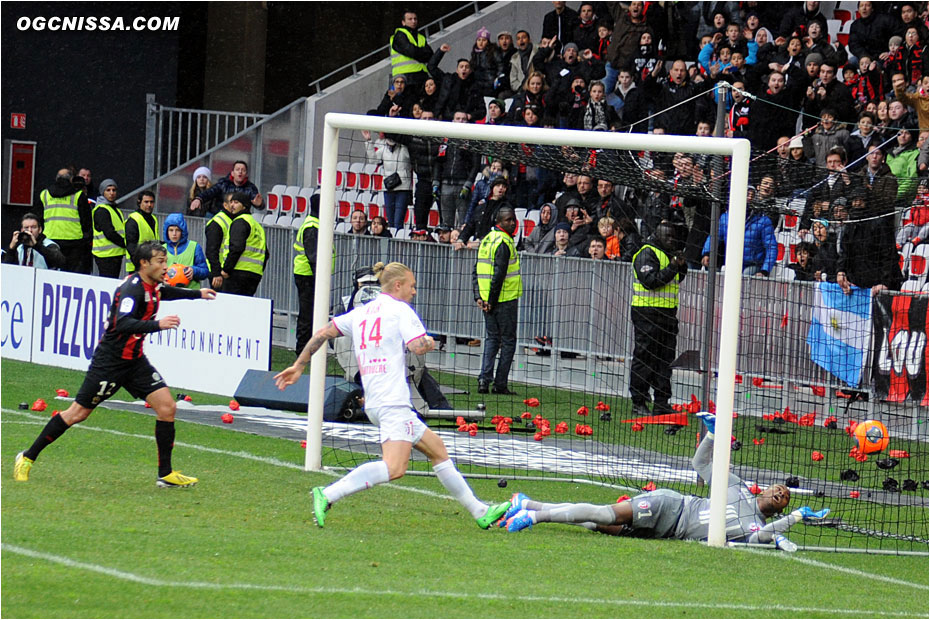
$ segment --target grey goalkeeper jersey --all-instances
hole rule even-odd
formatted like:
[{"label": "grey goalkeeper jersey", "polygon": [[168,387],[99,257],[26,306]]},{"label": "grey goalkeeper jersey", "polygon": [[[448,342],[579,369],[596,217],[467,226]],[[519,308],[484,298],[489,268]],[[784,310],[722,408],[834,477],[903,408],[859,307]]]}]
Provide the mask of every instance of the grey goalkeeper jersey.
[{"label": "grey goalkeeper jersey", "polygon": [[[767,543],[773,539],[774,533],[787,530],[793,522],[787,517],[766,526],[766,516],[759,511],[756,498],[742,480],[733,474],[729,474],[727,493],[726,522],[726,537],[728,541],[755,543]],[[682,512],[675,531],[675,538],[689,540],[706,540],[708,536],[708,527],[710,511],[710,499],[694,496],[684,497]],[[713,437],[707,435],[696,450],[692,463],[694,470],[710,485],[712,478]]]}]

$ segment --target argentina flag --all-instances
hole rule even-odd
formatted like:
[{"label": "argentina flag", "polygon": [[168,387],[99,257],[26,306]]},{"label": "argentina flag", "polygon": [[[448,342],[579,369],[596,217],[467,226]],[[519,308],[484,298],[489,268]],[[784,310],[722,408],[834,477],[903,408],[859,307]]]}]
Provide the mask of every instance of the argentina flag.
[{"label": "argentina flag", "polygon": [[851,295],[845,295],[838,284],[822,282],[817,285],[812,314],[812,319],[807,341],[810,348],[812,361],[852,387],[859,386],[871,334],[871,289],[853,287]]}]

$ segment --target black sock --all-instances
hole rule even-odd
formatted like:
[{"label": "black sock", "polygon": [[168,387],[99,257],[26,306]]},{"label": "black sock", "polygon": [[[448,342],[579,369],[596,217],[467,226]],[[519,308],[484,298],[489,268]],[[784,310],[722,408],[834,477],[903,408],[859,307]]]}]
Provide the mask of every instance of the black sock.
[{"label": "black sock", "polygon": [[41,451],[67,431],[70,427],[62,418],[59,413],[51,418],[30,448],[23,452],[24,456],[34,461]]},{"label": "black sock", "polygon": [[175,426],[174,422],[156,420],[155,435],[158,453],[158,476],[163,477],[169,475],[172,471],[171,458],[175,437]]}]

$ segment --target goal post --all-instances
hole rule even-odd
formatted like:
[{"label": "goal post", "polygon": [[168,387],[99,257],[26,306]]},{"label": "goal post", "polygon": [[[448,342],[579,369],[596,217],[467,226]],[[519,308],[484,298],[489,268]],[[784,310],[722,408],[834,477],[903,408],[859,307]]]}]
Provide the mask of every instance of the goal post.
[{"label": "goal post", "polygon": [[[678,152],[724,156],[730,159],[728,236],[726,240],[726,265],[741,265],[742,259],[751,143],[743,139],[582,131],[575,130],[467,124],[337,113],[329,113],[325,116],[322,149],[320,196],[320,230],[317,247],[318,265],[326,265],[332,253],[334,240],[337,166],[340,132],[344,130],[363,130],[428,137],[558,146],[674,153]],[[740,269],[729,269],[724,276],[718,381],[716,399],[719,412],[733,411],[742,278]],[[319,470],[322,465],[322,434],[326,357],[325,347],[311,358],[305,470]],[[725,530],[726,488],[730,462],[730,441],[719,441],[715,443],[711,499],[709,544],[720,547],[726,545]],[[329,321],[331,273],[324,269],[316,276],[313,319],[313,331],[320,329]],[[732,424],[731,415],[723,415],[718,418],[716,432],[719,437],[730,438]]]}]

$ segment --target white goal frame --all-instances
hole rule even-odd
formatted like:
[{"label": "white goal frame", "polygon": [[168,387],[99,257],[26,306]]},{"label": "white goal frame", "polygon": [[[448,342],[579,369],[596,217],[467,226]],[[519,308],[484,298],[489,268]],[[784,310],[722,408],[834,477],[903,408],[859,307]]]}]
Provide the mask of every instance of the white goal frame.
[{"label": "white goal frame", "polygon": [[[335,191],[339,138],[341,130],[362,130],[433,137],[607,149],[697,153],[730,157],[729,221],[726,242],[726,265],[742,264],[750,152],[750,142],[744,139],[603,132],[556,129],[466,124],[338,113],[327,113],[324,122],[317,264],[327,265],[332,255],[335,223]],[[742,274],[742,269],[728,269],[724,275],[724,283],[716,400],[718,412],[733,412]],[[323,409],[326,365],[326,348],[321,348],[311,357],[308,402],[307,447],[305,459],[305,470],[321,470]],[[730,462],[730,440],[715,441],[710,498],[711,502],[708,545],[720,547],[726,546],[725,525],[726,494]],[[313,318],[313,333],[328,324],[332,271],[322,269],[316,276]],[[732,435],[732,415],[722,415],[716,419],[716,436],[726,438]]]}]

